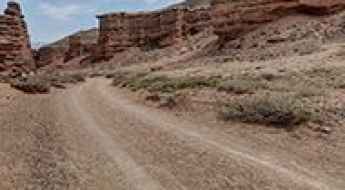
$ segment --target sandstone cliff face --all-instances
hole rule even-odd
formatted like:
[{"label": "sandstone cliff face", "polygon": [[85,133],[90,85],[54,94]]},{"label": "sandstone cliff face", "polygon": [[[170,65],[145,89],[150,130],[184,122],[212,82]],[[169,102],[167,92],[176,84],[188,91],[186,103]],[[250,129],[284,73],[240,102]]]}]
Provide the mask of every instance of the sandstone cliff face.
[{"label": "sandstone cliff face", "polygon": [[208,8],[200,8],[198,9],[185,9],[183,12],[183,26],[184,26],[182,30],[183,32],[183,36],[185,37],[189,35],[193,35],[201,32],[206,30],[211,31],[212,31],[211,22],[211,18],[210,9]]},{"label": "sandstone cliff face", "polygon": [[22,14],[21,9],[19,4],[14,2],[9,2],[7,8],[4,12],[4,15],[0,15],[0,72],[6,71],[14,73],[26,72],[34,68],[34,62],[28,33],[26,24],[24,20],[24,16]]},{"label": "sandstone cliff face", "polygon": [[167,10],[163,12],[141,13],[117,13],[98,16],[100,25],[100,33],[98,45],[100,46],[101,50],[100,55],[106,59],[111,58],[114,53],[120,52],[132,47],[152,48],[168,46],[174,43],[181,38],[181,32],[179,29],[183,25],[180,21],[180,9],[173,9],[171,10]]},{"label": "sandstone cliff face", "polygon": [[36,66],[39,68],[49,65],[54,65],[52,64],[58,65],[63,63],[65,58],[65,54],[66,48],[65,48],[62,46],[46,46],[41,48],[35,52],[35,58]]},{"label": "sandstone cliff face", "polygon": [[65,54],[64,58],[64,62],[67,62],[72,59],[81,56],[83,54],[83,50],[82,41],[80,36],[71,36],[69,39],[69,46],[68,50]]},{"label": "sandstone cliff face", "polygon": [[279,19],[285,16],[296,14],[311,14],[322,15],[331,13],[345,8],[345,1],[341,0],[243,0],[239,1],[221,0],[214,0],[212,4],[212,25],[213,25],[215,34],[219,36],[222,42],[235,39],[242,35],[254,30],[263,25]]},{"label": "sandstone cliff face", "polygon": [[144,49],[148,49],[161,48],[179,43],[188,35],[192,35],[208,28],[211,17],[209,9],[199,9],[195,10],[181,9],[167,9],[163,11],[135,13],[118,13],[102,15],[98,16],[99,20],[99,28],[100,32],[98,44],[101,50],[96,54],[104,59],[109,59],[116,53],[126,50],[132,47],[138,47]]},{"label": "sandstone cliff face", "polygon": [[35,56],[36,63],[38,67],[44,67],[50,65],[63,66],[69,61],[79,56],[83,56],[91,53],[98,49],[96,47],[98,36],[98,29],[94,28],[88,30],[75,33],[60,40],[50,44],[44,46],[38,49]]}]

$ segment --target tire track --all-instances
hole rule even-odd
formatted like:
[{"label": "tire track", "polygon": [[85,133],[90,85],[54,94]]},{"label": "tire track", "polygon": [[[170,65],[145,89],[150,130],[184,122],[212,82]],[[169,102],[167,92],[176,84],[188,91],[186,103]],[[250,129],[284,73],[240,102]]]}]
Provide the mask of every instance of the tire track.
[{"label": "tire track", "polygon": [[[201,142],[210,147],[217,149],[231,157],[233,159],[240,161],[246,160],[246,162],[254,163],[255,164],[268,169],[281,175],[287,177],[296,182],[313,188],[314,189],[324,190],[343,189],[334,185],[330,185],[313,176],[309,175],[304,172],[299,172],[291,170],[282,166],[278,164],[278,161],[267,160],[256,157],[244,151],[233,149],[233,147],[229,147],[215,141],[208,137],[208,136],[189,129],[186,127],[179,127],[183,123],[176,124],[179,122],[171,122],[170,118],[159,119],[155,116],[160,113],[152,113],[152,110],[145,109],[144,107],[132,104],[127,100],[122,98],[118,96],[113,93],[109,92],[108,87],[104,81],[98,83],[91,86],[97,87],[97,91],[102,98],[106,102],[105,104],[109,105],[115,112],[121,110],[121,112],[125,112],[129,115],[133,115],[133,118],[141,120],[145,123],[149,123],[151,126],[158,127],[164,130],[177,136],[183,136],[187,139],[194,139]],[[146,113],[150,112],[150,114]]]},{"label": "tire track", "polygon": [[120,169],[122,173],[126,175],[127,180],[133,185],[135,189],[140,190],[165,190],[162,186],[149,175],[147,173],[144,168],[136,164],[136,162],[115,142],[113,140],[108,134],[101,129],[102,122],[96,121],[92,114],[85,111],[82,106],[79,102],[78,97],[80,95],[73,94],[70,98],[72,108],[76,111],[76,115],[81,121],[86,130],[88,130],[90,134],[93,134],[95,139],[99,142],[103,150],[110,156]]}]

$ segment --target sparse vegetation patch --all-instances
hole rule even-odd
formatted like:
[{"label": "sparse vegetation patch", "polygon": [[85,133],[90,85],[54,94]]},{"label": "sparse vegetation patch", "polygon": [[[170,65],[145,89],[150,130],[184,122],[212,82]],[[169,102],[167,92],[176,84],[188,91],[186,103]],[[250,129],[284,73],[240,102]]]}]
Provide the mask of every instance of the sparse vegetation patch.
[{"label": "sparse vegetation patch", "polygon": [[232,101],[225,104],[223,109],[221,115],[224,120],[232,120],[251,123],[258,123],[286,127],[297,125],[312,119],[312,115],[302,100],[295,96],[290,96],[279,94],[265,93],[249,96],[236,98]]},{"label": "sparse vegetation patch", "polygon": [[220,82],[220,78],[214,77],[208,77],[210,78],[202,77],[187,77],[175,78],[159,75],[149,75],[146,73],[138,73],[134,74],[123,72],[119,72],[113,75],[113,85],[118,86],[126,87],[134,91],[140,90],[141,89],[145,89],[152,92],[163,92],[165,93],[174,92],[178,90],[187,89],[201,88],[206,87],[217,87]]},{"label": "sparse vegetation patch", "polygon": [[218,89],[220,91],[224,91],[229,93],[242,94],[250,94],[255,93],[255,91],[261,88],[266,88],[266,84],[260,81],[247,80],[243,79],[235,79],[231,80],[228,80],[224,81],[219,84]]},{"label": "sparse vegetation patch", "polygon": [[23,79],[16,79],[11,81],[11,83],[10,83],[13,88],[20,90],[26,93],[34,93],[32,94],[41,93],[49,93],[50,89],[50,85],[48,81],[42,80],[42,78],[38,77],[29,77],[31,78]]}]

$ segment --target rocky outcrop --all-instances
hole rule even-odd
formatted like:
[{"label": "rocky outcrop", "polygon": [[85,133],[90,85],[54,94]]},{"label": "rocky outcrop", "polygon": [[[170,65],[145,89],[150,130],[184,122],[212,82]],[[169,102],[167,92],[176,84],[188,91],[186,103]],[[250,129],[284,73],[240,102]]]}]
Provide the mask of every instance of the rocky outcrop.
[{"label": "rocky outcrop", "polygon": [[62,46],[45,46],[43,47],[42,47],[35,52],[35,58],[36,66],[39,68],[44,67],[48,65],[62,65],[65,59],[65,54],[66,48]]},{"label": "rocky outcrop", "polygon": [[210,11],[207,9],[190,10],[186,9],[167,9],[159,11],[151,12],[127,13],[117,13],[101,15],[98,16],[100,34],[98,43],[100,50],[96,55],[104,59],[110,59],[114,54],[128,49],[132,47],[138,47],[146,50],[148,49],[161,48],[179,43],[188,35],[192,35],[201,31],[209,27],[210,18]]},{"label": "rocky outcrop", "polygon": [[211,31],[212,31],[212,27],[210,26],[211,22],[211,18],[210,9],[208,8],[200,8],[198,9],[184,9],[183,14],[183,29],[182,27],[183,35],[184,37],[196,34],[206,30]]},{"label": "rocky outcrop", "polygon": [[36,63],[38,67],[53,66],[64,67],[71,60],[77,57],[86,55],[97,50],[98,29],[93,28],[88,30],[78,32],[68,36],[60,40],[50,44],[44,46],[38,49],[35,56]]},{"label": "rocky outcrop", "polygon": [[77,35],[78,36],[73,36],[69,37],[69,44],[68,51],[65,53],[64,62],[67,62],[74,58],[81,56],[83,53],[83,48],[81,40],[81,37]]},{"label": "rocky outcrop", "polygon": [[23,72],[27,72],[34,68],[34,62],[27,28],[26,24],[24,20],[24,16],[22,15],[21,8],[19,4],[15,2],[8,2],[8,8],[4,11],[4,15],[0,15],[0,72],[6,71],[11,73],[16,74]]},{"label": "rocky outcrop", "polygon": [[321,14],[325,14],[332,13],[336,11],[341,10],[345,8],[345,2],[342,0],[298,0],[299,4],[300,10],[304,11],[304,12],[316,14],[320,15]]},{"label": "rocky outcrop", "polygon": [[345,1],[341,0],[243,0],[239,1],[219,0],[214,0],[212,3],[212,23],[215,34],[219,36],[221,41],[227,41],[235,39],[249,32],[254,30],[263,25],[279,19],[285,16],[296,14],[313,14],[322,15],[332,13],[345,8]]}]

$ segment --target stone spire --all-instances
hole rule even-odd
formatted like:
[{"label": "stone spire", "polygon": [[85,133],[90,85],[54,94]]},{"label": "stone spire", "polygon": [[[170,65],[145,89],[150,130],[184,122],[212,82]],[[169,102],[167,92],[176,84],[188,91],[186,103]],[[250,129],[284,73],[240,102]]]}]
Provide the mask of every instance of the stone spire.
[{"label": "stone spire", "polygon": [[7,3],[7,8],[4,13],[7,15],[21,17],[23,17],[20,4],[19,5],[19,1],[12,1],[12,0]]}]

